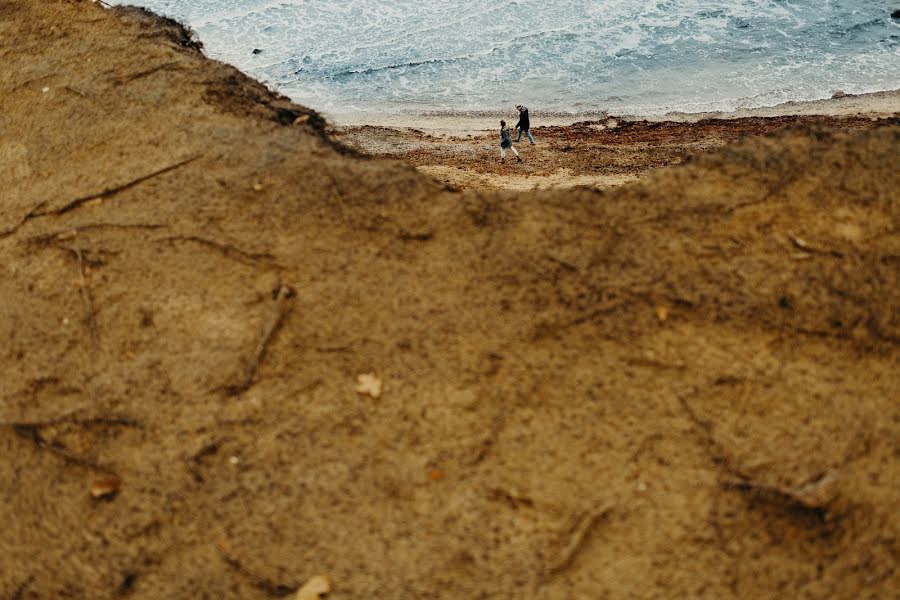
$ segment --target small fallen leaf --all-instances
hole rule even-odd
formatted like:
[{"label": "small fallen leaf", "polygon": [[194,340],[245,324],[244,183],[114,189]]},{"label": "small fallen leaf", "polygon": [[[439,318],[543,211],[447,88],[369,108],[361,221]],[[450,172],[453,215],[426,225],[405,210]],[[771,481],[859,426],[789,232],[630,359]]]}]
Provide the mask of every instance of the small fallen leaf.
[{"label": "small fallen leaf", "polygon": [[321,596],[330,592],[331,586],[327,577],[323,575],[316,575],[309,579],[298,591],[294,600],[320,600]]},{"label": "small fallen leaf", "polygon": [[367,374],[360,374],[357,378],[358,383],[356,387],[356,391],[361,394],[367,394],[373,398],[377,398],[380,396],[382,388],[382,381],[374,374],[371,373]]},{"label": "small fallen leaf", "polygon": [[788,236],[794,245],[798,248],[802,250],[806,250],[811,249],[809,245],[806,241],[801,238],[789,233]]},{"label": "small fallen leaf", "polygon": [[428,474],[428,479],[434,482],[439,481],[443,479],[445,475],[441,470],[435,469],[431,469]]},{"label": "small fallen leaf", "polygon": [[818,478],[792,490],[791,497],[798,500],[804,505],[811,508],[819,508],[827,505],[834,501],[840,492],[839,483],[840,479],[837,473],[832,471],[824,474]]},{"label": "small fallen leaf", "polygon": [[254,183],[252,187],[254,191],[258,192],[262,191],[264,187],[261,183],[257,182],[258,183]]},{"label": "small fallen leaf", "polygon": [[77,230],[71,230],[64,232],[60,233],[56,236],[58,241],[63,241],[70,240],[75,238],[77,234]]},{"label": "small fallen leaf", "polygon": [[664,305],[660,305],[655,306],[656,315],[660,321],[666,321],[669,313],[668,308]]},{"label": "small fallen leaf", "polygon": [[117,478],[111,477],[95,480],[92,485],[90,491],[92,497],[96,499],[111,499],[117,495],[121,486],[121,481]]},{"label": "small fallen leaf", "polygon": [[310,120],[310,115],[306,114],[308,115],[303,115],[299,116],[294,120],[293,124],[296,125],[302,124]]}]

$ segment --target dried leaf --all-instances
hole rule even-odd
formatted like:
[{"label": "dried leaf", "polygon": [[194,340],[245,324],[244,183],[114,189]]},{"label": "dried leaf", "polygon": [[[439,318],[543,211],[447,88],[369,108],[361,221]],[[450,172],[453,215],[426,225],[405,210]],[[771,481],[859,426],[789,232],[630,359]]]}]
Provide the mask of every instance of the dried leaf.
[{"label": "dried leaf", "polygon": [[663,322],[667,320],[669,312],[667,306],[660,304],[655,307],[656,314],[659,320]]},{"label": "dried leaf", "polygon": [[252,189],[257,192],[263,191],[264,187],[262,183],[257,182],[253,184]]},{"label": "dried leaf", "polygon": [[92,497],[96,499],[112,499],[119,492],[121,485],[121,481],[115,477],[108,477],[101,479],[95,480],[92,485],[90,491]]},{"label": "dried leaf", "polygon": [[817,508],[824,507],[831,503],[838,495],[840,491],[839,485],[840,479],[836,472],[827,472],[818,478],[795,489],[791,490],[790,496],[796,499],[804,505],[808,507]]},{"label": "dried leaf", "polygon": [[59,233],[56,237],[58,241],[65,241],[70,240],[75,238],[77,234],[77,230],[70,230],[68,231]]},{"label": "dried leaf", "polygon": [[428,474],[428,479],[434,482],[439,481],[443,479],[445,475],[441,470],[435,469],[431,469]]},{"label": "dried leaf", "polygon": [[802,250],[809,250],[810,248],[809,244],[801,238],[789,233],[788,235],[793,244],[798,248]]},{"label": "dried leaf", "polygon": [[321,596],[330,592],[331,586],[327,577],[323,575],[317,575],[309,579],[298,591],[294,600],[320,600]]},{"label": "dried leaf", "polygon": [[292,124],[297,125],[302,124],[310,120],[310,115],[306,114],[307,115],[302,115],[297,117]]},{"label": "dried leaf", "polygon": [[356,391],[361,394],[367,394],[373,398],[377,398],[380,396],[382,388],[382,381],[374,374],[371,373],[367,374],[360,374],[357,378],[358,383],[356,387]]}]

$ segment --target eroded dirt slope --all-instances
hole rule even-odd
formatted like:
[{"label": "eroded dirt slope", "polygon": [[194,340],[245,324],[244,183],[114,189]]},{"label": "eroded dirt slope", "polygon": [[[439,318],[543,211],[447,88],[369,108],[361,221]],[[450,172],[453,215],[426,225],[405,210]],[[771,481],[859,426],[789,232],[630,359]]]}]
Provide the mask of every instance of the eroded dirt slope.
[{"label": "eroded dirt slope", "polygon": [[[495,194],[448,191],[403,163],[360,158],[325,139],[319,117],[269,93],[231,68],[205,60],[181,29],[134,10],[105,10],[90,2],[0,1],[0,367],[0,519],[0,595],[16,598],[264,598],[289,595],[313,574],[328,574],[335,598],[889,598],[898,588],[900,282],[896,159],[900,127],[852,133],[810,129],[743,142],[613,192]],[[384,383],[378,398],[356,392],[357,376],[369,372]],[[117,496],[93,499],[110,479],[121,483]]]}]

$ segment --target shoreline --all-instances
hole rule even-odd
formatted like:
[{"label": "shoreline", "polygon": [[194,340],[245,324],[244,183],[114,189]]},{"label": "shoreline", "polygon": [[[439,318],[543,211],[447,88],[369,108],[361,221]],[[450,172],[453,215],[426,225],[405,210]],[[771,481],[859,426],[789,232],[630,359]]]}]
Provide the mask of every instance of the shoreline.
[{"label": "shoreline", "polygon": [[[532,119],[538,127],[552,127],[569,126],[582,122],[596,122],[604,120],[691,123],[713,119],[730,120],[751,117],[819,116],[830,117],[865,116],[878,119],[891,117],[900,113],[900,89],[855,95],[851,94],[824,99],[788,102],[769,107],[693,113],[673,111],[662,114],[625,114],[601,112],[569,113],[532,111]],[[386,112],[322,113],[336,130],[364,126],[416,130],[433,135],[464,136],[494,130],[498,118],[515,118],[515,110],[511,107],[508,114],[489,111],[430,111]]]}]

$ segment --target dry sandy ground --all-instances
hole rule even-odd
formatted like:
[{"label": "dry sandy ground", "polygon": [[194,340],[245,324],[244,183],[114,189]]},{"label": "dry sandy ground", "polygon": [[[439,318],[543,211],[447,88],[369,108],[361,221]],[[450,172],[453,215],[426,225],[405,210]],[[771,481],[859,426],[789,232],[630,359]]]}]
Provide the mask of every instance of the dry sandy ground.
[{"label": "dry sandy ground", "polygon": [[[321,119],[225,66],[205,59],[182,29],[135,10],[106,10],[91,2],[0,0],[0,471],[0,598],[259,599],[294,596],[313,575],[327,576],[333,599],[807,598],[888,599],[900,588],[900,381],[900,251],[897,159],[900,127],[888,121],[794,128],[695,153],[647,142],[653,166],[688,159],[616,189],[507,193],[447,187],[400,161],[362,157],[327,136]],[[550,145],[580,144],[588,132],[540,130],[546,167],[529,157],[529,168],[558,171]],[[641,140],[671,126],[622,126],[622,175]],[[471,170],[505,176],[493,161]]]}]

